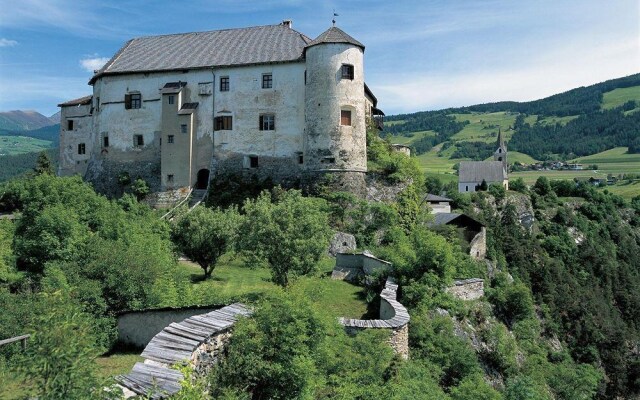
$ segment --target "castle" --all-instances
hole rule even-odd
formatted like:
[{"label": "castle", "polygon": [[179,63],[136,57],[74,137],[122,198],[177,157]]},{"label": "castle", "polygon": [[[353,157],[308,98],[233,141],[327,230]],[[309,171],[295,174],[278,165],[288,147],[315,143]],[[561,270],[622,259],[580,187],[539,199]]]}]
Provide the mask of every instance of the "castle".
[{"label": "castle", "polygon": [[291,21],[286,20],[279,24],[246,28],[134,38],[128,42],[90,79],[94,94],[61,104],[60,161],[59,176],[80,174],[100,192],[112,194],[118,191],[118,178],[124,175],[145,180],[153,192],[192,188],[205,189],[212,177],[267,178],[283,184],[313,180],[331,174],[330,180],[351,187],[363,187],[367,169],[366,146],[366,122],[368,118],[379,119],[384,115],[377,107],[377,99],[365,84],[363,63],[364,45],[334,25],[313,40],[292,28]]},{"label": "castle", "polygon": [[458,184],[459,193],[474,192],[479,188],[483,181],[488,185],[493,183],[500,184],[508,191],[507,158],[507,148],[501,130],[499,130],[496,144],[497,148],[494,154],[494,161],[464,161],[459,163]]}]

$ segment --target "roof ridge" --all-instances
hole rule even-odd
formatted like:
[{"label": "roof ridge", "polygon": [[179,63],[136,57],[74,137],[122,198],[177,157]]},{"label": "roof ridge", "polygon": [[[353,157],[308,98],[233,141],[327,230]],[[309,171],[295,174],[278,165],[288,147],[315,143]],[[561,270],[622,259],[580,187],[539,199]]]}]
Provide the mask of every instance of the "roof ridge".
[{"label": "roof ridge", "polygon": [[280,26],[301,34],[301,33],[297,31],[292,28],[284,26],[280,23],[276,24],[272,24],[251,26],[246,27],[218,29],[202,31],[194,31],[177,33],[150,35],[141,36],[132,38],[131,40],[150,38],[166,37],[186,35],[193,34],[200,34],[217,32],[221,32],[239,30],[253,29],[271,27],[276,27]]}]

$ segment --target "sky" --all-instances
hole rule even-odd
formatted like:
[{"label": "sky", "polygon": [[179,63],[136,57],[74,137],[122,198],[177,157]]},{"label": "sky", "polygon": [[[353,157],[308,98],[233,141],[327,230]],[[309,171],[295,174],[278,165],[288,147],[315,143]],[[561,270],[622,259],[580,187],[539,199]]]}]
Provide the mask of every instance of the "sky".
[{"label": "sky", "polygon": [[365,80],[379,100],[379,106],[387,115],[506,100],[523,101],[538,99],[574,88],[640,72],[640,2],[636,0],[463,0],[384,1],[247,0],[121,0],[0,0],[0,111],[32,109],[48,116],[58,111],[58,103],[92,93],[88,83],[93,71],[99,68],[129,39],[142,36],[276,24],[285,19],[293,19],[293,29],[314,38],[329,27],[335,9],[337,25],[365,45]]}]

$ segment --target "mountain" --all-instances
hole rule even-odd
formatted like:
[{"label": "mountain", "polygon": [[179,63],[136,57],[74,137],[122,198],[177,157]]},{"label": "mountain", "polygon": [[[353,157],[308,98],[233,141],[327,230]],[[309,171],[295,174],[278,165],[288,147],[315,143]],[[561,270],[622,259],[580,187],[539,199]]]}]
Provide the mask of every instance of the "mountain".
[{"label": "mountain", "polygon": [[23,136],[30,137],[43,140],[52,141],[52,147],[57,147],[59,143],[60,123],[55,123],[57,124],[45,126],[37,129],[29,130],[0,131],[0,136],[4,135],[9,136]]},{"label": "mountain", "polygon": [[49,120],[54,124],[60,124],[61,112],[59,111],[49,117]]},{"label": "mountain", "polygon": [[385,120],[384,136],[391,136],[391,141],[410,146],[417,155],[430,153],[442,159],[458,160],[467,158],[484,159],[492,154],[499,129],[509,141],[509,150],[520,152],[539,160],[565,158],[569,159],[594,154],[617,147],[628,147],[630,153],[639,152],[640,145],[640,73],[625,77],[574,89],[539,100],[524,102],[506,101],[439,110],[387,116]]},{"label": "mountain", "polygon": [[8,131],[31,130],[53,125],[59,122],[59,116],[57,122],[52,121],[50,118],[32,110],[12,110],[14,111],[0,112],[0,130]]}]

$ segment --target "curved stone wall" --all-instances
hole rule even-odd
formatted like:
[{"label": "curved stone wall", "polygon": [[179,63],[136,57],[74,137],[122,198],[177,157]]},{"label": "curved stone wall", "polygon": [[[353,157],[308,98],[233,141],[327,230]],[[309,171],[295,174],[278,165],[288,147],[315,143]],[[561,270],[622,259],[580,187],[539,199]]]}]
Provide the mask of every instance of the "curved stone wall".
[{"label": "curved stone wall", "polygon": [[172,368],[173,366],[191,364],[195,370],[197,374],[204,374],[216,361],[225,344],[230,336],[230,330],[238,318],[242,316],[248,316],[252,313],[246,306],[240,303],[236,303],[204,314],[192,316],[178,323],[172,322],[152,338],[141,355],[146,361],[136,363],[132,370],[129,374],[117,376],[116,380],[122,388],[126,399],[140,395],[147,399],[161,399],[176,393],[181,389],[180,383],[183,379],[183,373]]},{"label": "curved stone wall", "polygon": [[347,330],[374,329],[392,329],[392,334],[389,342],[394,351],[406,359],[409,357],[408,334],[408,325],[410,318],[407,310],[401,303],[397,301],[397,295],[398,285],[389,277],[385,284],[385,288],[381,291],[380,319],[367,320],[340,318],[340,322]]}]

